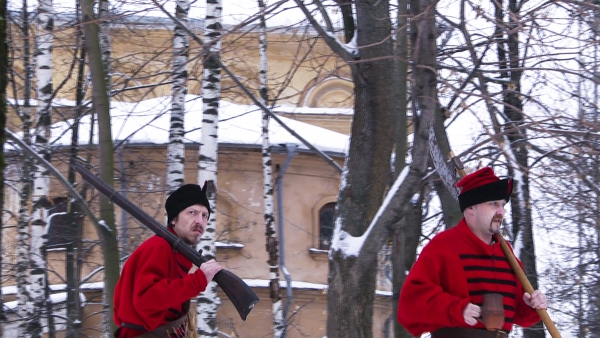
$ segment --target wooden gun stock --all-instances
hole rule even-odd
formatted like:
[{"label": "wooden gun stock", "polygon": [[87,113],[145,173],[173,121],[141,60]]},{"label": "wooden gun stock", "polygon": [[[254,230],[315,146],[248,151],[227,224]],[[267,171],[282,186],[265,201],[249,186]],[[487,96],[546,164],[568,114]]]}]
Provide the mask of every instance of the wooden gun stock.
[{"label": "wooden gun stock", "polygon": [[[184,243],[176,236],[167,230],[168,229],[122,195],[106,184],[80,164],[75,164],[74,168],[82,177],[87,182],[121,208],[128,213],[145,226],[169,242],[175,250],[179,251],[198,267],[207,260],[190,246]],[[240,315],[241,319],[245,321],[247,316],[259,299],[249,286],[239,277],[227,270],[221,270],[215,275],[213,279],[219,286],[231,301]]]}]

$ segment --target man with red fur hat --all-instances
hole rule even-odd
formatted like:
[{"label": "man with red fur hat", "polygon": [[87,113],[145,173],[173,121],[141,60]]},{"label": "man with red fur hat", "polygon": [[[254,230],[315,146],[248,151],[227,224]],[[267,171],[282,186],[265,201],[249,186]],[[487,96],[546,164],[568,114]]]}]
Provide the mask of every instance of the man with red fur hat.
[{"label": "man with red fur hat", "polygon": [[[115,288],[114,305],[114,321],[119,328],[115,334],[116,338],[144,337],[187,337],[187,315],[190,299],[203,292],[216,273],[223,268],[214,260],[206,261],[193,273],[187,274],[194,264],[182,254],[174,250],[166,240],[156,234],[144,242],[135,250],[125,264]],[[168,229],[185,243],[191,246],[198,244],[207,225],[211,210],[204,189],[195,184],[185,184],[168,197],[165,204],[168,218]]]},{"label": "man with red fur hat", "polygon": [[[426,332],[431,332],[433,338],[490,338],[507,337],[514,324],[524,327],[528,327],[541,320],[535,309],[547,309],[547,301],[545,295],[537,289],[531,295],[525,293],[521,284],[512,270],[501,248],[497,237],[505,212],[504,208],[512,193],[513,179],[499,179],[490,167],[486,167],[464,177],[457,185],[461,190],[459,197],[459,204],[464,217],[456,226],[437,235],[425,246],[407,277],[401,292],[398,307],[398,320],[409,332],[417,337]],[[484,293],[499,293],[503,295],[504,323],[501,330],[489,332],[479,320]]]}]

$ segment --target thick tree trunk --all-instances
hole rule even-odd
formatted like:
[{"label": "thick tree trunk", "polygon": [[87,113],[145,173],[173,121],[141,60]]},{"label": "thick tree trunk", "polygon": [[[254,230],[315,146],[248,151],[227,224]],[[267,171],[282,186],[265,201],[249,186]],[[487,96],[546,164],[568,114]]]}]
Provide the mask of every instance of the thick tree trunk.
[{"label": "thick tree trunk", "polygon": [[[387,1],[372,2],[366,1],[357,1],[355,5],[357,14],[358,42],[361,61],[353,67],[353,77],[355,88],[355,110],[352,126],[350,147],[342,178],[337,208],[337,222],[341,223],[342,229],[353,236],[360,236],[365,231],[380,205],[391,177],[390,160],[395,139],[397,112],[399,106],[397,96],[393,95],[397,78],[389,76],[390,69],[394,69],[392,39],[388,38],[392,28],[389,16],[389,5]],[[378,264],[376,255],[361,258],[362,265],[356,265],[356,257],[346,257],[343,252],[332,250],[330,257],[328,300],[328,312],[327,333],[328,337],[372,337],[373,304]],[[390,85],[381,86],[382,82]]]},{"label": "thick tree trunk", "polygon": [[[208,0],[206,12],[204,45],[209,47],[208,52],[214,56],[204,55],[203,93],[202,139],[200,145],[198,182],[201,186],[208,181],[212,181],[217,188],[218,123],[218,117],[221,88],[221,67],[213,58],[219,58],[221,48],[222,10],[222,0]],[[197,299],[198,303],[197,312],[197,331],[199,336],[206,337],[214,337],[218,335],[217,331],[216,314],[220,301],[216,293],[216,284],[214,280]],[[211,258],[217,256],[214,242],[215,238],[216,218],[216,191],[212,194],[208,194],[212,212],[206,229],[199,244],[199,248],[203,250],[204,255]]]},{"label": "thick tree trunk", "polygon": [[[173,48],[173,72],[172,103],[169,136],[169,141],[167,155],[167,193],[170,194],[180,187],[184,182],[185,147],[184,143],[185,127],[184,129],[185,106],[185,102],[187,91],[187,67],[189,51],[189,38],[187,33],[184,28],[176,24],[174,29]],[[178,20],[186,25],[188,20],[189,2],[186,0],[178,0],[176,6],[176,11],[175,15]]]},{"label": "thick tree trunk", "polygon": [[[93,109],[98,118],[99,150],[99,160],[100,178],[109,186],[113,187],[113,172],[114,168],[113,147],[110,119],[110,108],[108,90],[105,79],[105,72],[102,61],[102,56],[99,39],[99,31],[93,10],[94,0],[82,0],[81,4],[83,16],[85,38],[88,55],[93,88],[92,96],[93,100]],[[119,251],[116,233],[114,209],[109,199],[100,194],[99,199],[100,218],[104,226],[103,230],[99,233],[102,244],[104,258],[105,274],[104,303],[105,309],[103,323],[103,336],[107,337],[117,329],[112,321],[113,315],[113,303],[114,289],[120,273],[119,264]]]}]

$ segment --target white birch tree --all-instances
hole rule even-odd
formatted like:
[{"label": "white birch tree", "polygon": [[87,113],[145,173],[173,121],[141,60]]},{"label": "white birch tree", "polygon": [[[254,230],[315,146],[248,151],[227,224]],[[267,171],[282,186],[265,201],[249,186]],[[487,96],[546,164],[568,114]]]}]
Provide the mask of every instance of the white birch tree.
[{"label": "white birch tree", "polygon": [[[272,306],[273,326],[274,337],[281,337],[285,335],[285,321],[282,302],[281,292],[279,284],[279,250],[277,233],[274,220],[274,195],[272,167],[272,158],[270,149],[269,132],[270,115],[263,110],[262,115],[262,158],[263,181],[264,216],[266,241],[266,247],[269,257],[268,261],[269,265],[269,279],[270,297]],[[266,10],[264,0],[258,0],[258,5],[260,10],[259,55],[260,68],[259,72],[260,94],[260,100],[264,105],[268,105],[268,98],[267,73],[268,69],[267,50],[268,43],[267,41],[266,22],[264,14]]]},{"label": "white birch tree", "polygon": [[98,0],[98,18],[100,19],[99,24],[99,39],[102,56],[102,61],[105,72],[105,81],[110,93],[111,83],[111,45],[109,31],[110,33],[110,25],[111,21],[109,19],[110,14],[109,11],[109,0]]},{"label": "white birch tree", "polygon": [[[206,182],[213,181],[216,190],[217,182],[218,124],[218,118],[221,90],[221,69],[219,63],[214,60],[219,57],[221,47],[222,11],[222,0],[207,0],[205,26],[204,44],[205,48],[203,79],[202,85],[203,111],[202,138],[199,151],[198,174],[198,182],[201,186]],[[197,333],[203,337],[217,337],[216,313],[221,300],[216,295],[216,284],[213,280],[207,288],[197,299]],[[212,211],[207,227],[198,246],[207,258],[216,258],[215,238],[216,218],[216,191],[207,195]]]},{"label": "white birch tree", "polygon": [[[189,51],[189,37],[187,31],[179,23],[175,23],[173,43],[173,75],[172,98],[168,150],[167,151],[167,194],[170,194],[182,185],[184,181],[184,172],[185,152],[184,137],[185,131],[184,127],[185,105],[185,100],[187,92],[187,67]],[[175,16],[181,24],[187,24],[189,7],[189,2],[186,0],[178,0],[176,4]]]},{"label": "white birch tree", "polygon": [[[33,181],[32,158],[25,155],[22,169],[20,202],[18,214],[17,237],[17,294],[18,308],[17,313],[21,321],[18,331],[18,336],[25,336],[27,331],[27,319],[30,315],[30,306],[31,298],[28,287],[29,283],[28,279],[30,264],[30,241],[29,226],[30,214],[29,205]],[[31,144],[31,99],[33,72],[31,62],[31,50],[29,32],[29,17],[27,9],[27,1],[24,0],[22,6],[22,23],[21,36],[23,44],[23,66],[25,74],[23,76],[23,105],[19,110],[19,115],[23,124],[22,127],[23,139],[27,144]]]},{"label": "white birch tree", "polygon": [[[32,209],[30,229],[30,252],[31,258],[30,277],[30,299],[28,303],[29,321],[26,337],[41,337],[42,331],[42,317],[46,304],[46,268],[45,255],[47,239],[44,235],[47,221],[49,202],[48,198],[50,181],[47,169],[40,165],[36,165],[35,169],[32,196]],[[38,8],[36,43],[36,61],[37,95],[38,100],[35,129],[33,137],[33,146],[47,161],[51,157],[48,148],[48,142],[50,135],[52,86],[52,55],[53,33],[53,5],[52,0],[40,0]]]}]

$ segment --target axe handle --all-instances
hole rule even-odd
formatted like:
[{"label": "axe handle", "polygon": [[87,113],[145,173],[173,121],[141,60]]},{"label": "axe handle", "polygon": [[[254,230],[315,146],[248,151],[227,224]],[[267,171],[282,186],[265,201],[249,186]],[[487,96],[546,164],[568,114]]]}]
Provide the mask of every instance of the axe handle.
[{"label": "axe handle", "polygon": [[[530,294],[534,293],[534,289],[529,281],[509,246],[501,234],[497,232],[497,236],[500,242],[501,248],[511,267],[514,272],[522,285],[525,291]],[[535,309],[549,332],[553,338],[562,338],[554,323],[549,316],[546,309]]]}]

